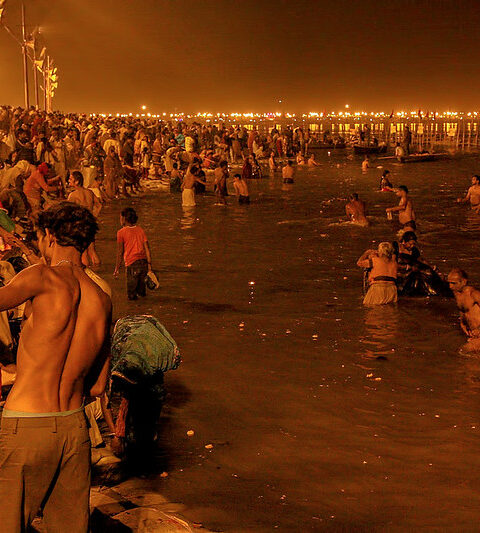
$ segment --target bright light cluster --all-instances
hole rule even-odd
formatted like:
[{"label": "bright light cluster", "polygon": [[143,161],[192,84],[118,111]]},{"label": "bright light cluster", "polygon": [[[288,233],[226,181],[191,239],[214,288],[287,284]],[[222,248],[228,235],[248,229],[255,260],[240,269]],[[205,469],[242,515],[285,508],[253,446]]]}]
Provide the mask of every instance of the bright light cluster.
[{"label": "bright light cluster", "polygon": [[[302,119],[342,119],[349,118],[356,120],[367,118],[371,120],[374,118],[381,119],[429,119],[431,120],[449,118],[463,120],[464,117],[475,118],[480,114],[475,111],[466,112],[448,111],[441,112],[420,110],[407,112],[403,110],[389,113],[381,112],[351,111],[326,112],[309,112],[298,116]],[[236,112],[228,113],[218,113],[202,112],[190,114],[180,113],[168,113],[154,114],[150,113],[108,113],[90,114],[91,117],[99,116],[104,117],[130,117],[135,116],[136,118],[145,117],[160,119],[166,118],[179,120],[190,119],[218,119],[222,120],[229,119],[247,119],[251,121],[275,120],[281,118],[293,119],[297,120],[297,114],[285,112],[283,113],[278,112],[256,113],[251,112],[245,113]]]}]

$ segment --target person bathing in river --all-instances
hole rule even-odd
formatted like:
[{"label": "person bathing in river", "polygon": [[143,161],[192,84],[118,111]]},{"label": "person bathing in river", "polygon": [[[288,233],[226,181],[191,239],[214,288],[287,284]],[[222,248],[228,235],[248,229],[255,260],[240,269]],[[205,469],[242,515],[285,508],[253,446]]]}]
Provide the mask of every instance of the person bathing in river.
[{"label": "person bathing in river", "polygon": [[401,237],[397,256],[398,266],[397,287],[400,295],[413,296],[436,296],[452,297],[452,293],[443,277],[436,271],[436,267],[431,266],[424,261],[417,246],[417,235],[412,231],[406,231]]},{"label": "person bathing in river", "polygon": [[214,187],[215,193],[217,197],[217,203],[214,205],[227,205],[226,196],[228,195],[227,188],[227,179],[229,176],[228,165],[227,161],[223,160],[220,164],[221,165],[214,170]]},{"label": "person bathing in river", "polygon": [[368,219],[366,217],[366,206],[364,201],[360,200],[357,193],[352,193],[349,198],[349,202],[346,204],[345,208],[346,214],[350,221],[358,225],[365,226],[369,225]]},{"label": "person bathing in river", "polygon": [[365,157],[362,163],[362,172],[365,173],[366,173],[369,167],[370,167],[368,155],[365,155]]},{"label": "person bathing in river", "polygon": [[296,158],[297,165],[304,165],[305,163],[305,159],[302,153],[300,152],[298,152]]},{"label": "person bathing in river", "polygon": [[454,294],[458,307],[460,311],[461,319],[460,323],[462,331],[467,335],[468,339],[467,343],[461,349],[466,352],[480,352],[480,291],[472,286],[468,282],[468,276],[461,268],[453,268],[448,276],[448,282]]},{"label": "person bathing in river", "polygon": [[416,231],[416,218],[412,202],[408,195],[408,188],[404,185],[400,185],[396,193],[400,200],[399,205],[395,207],[391,207],[386,209],[387,217],[388,213],[399,212],[399,221],[402,227],[406,231]]},{"label": "person bathing in river", "polygon": [[405,157],[405,151],[404,149],[398,141],[395,148],[395,156],[399,162],[402,162],[404,157]]},{"label": "person bathing in river", "polygon": [[480,214],[480,177],[477,175],[473,175],[471,179],[472,186],[468,190],[466,196],[463,198],[458,198],[456,202],[463,203],[470,202],[471,208],[478,214]]},{"label": "person bathing in river", "polygon": [[288,160],[286,165],[282,168],[282,172],[283,182],[286,183],[290,183],[288,184],[294,183],[295,168],[293,166],[293,162],[290,160]]},{"label": "person bathing in river", "polygon": [[312,153],[309,158],[307,163],[308,167],[315,167],[320,165],[315,161],[315,155]]},{"label": "person bathing in river", "polygon": [[383,242],[378,245],[377,251],[370,249],[364,252],[357,262],[358,266],[364,269],[371,269],[369,273],[369,288],[363,300],[363,304],[367,306],[380,305],[397,302],[398,297],[396,284],[397,276],[397,263],[392,243],[387,242]]},{"label": "person bathing in river", "polygon": [[235,174],[233,178],[233,183],[234,187],[238,200],[239,204],[249,204],[250,202],[248,187],[247,182],[242,178],[240,174]]},{"label": "person bathing in river", "polygon": [[389,180],[388,176],[391,172],[388,170],[384,170],[381,177],[380,178],[379,186],[379,190],[383,192],[389,192],[393,191],[393,186],[391,182]]},{"label": "person bathing in river", "polygon": [[270,154],[269,161],[269,169],[271,173],[274,173],[277,169],[277,164],[275,158],[275,154],[273,150],[272,150]]}]

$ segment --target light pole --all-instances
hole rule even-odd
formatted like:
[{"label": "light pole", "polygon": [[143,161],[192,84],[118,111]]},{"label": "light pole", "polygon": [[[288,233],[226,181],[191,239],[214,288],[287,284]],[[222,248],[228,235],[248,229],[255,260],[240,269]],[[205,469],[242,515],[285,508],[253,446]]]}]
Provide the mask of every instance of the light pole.
[{"label": "light pole", "polygon": [[28,75],[28,65],[27,46],[26,35],[25,12],[25,8],[24,1],[22,0],[22,48],[23,56],[24,78],[24,86],[25,104],[25,108],[28,109],[29,107],[29,98]]}]

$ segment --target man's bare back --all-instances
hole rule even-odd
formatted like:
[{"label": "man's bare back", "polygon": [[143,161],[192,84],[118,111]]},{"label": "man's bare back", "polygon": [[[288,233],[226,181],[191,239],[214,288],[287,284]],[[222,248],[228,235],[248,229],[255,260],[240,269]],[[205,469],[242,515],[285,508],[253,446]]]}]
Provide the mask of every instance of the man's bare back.
[{"label": "man's bare back", "polygon": [[183,189],[193,189],[193,188],[195,181],[195,177],[190,170],[191,169],[188,169],[184,177],[183,182]]},{"label": "man's bare back", "polygon": [[76,266],[66,259],[55,266],[35,265],[21,272],[5,287],[0,290],[0,306],[4,308],[14,306],[26,300],[25,318],[17,358],[17,378],[5,405],[6,409],[31,413],[67,411],[81,407],[85,393],[90,394],[90,389],[98,379],[100,372],[99,366],[106,366],[108,358],[108,344],[111,309],[111,300],[83,271],[80,265]]},{"label": "man's bare back", "polygon": [[67,524],[71,531],[87,533],[89,518],[90,466],[90,443],[83,405],[85,396],[102,396],[107,381],[110,356],[109,344],[111,315],[111,299],[82,270],[81,255],[93,241],[98,227],[92,212],[73,203],[63,202],[39,213],[36,230],[39,250],[45,262],[24,269],[0,290],[0,310],[7,310],[25,302],[25,321],[21,332],[17,357],[17,378],[7,398],[0,426],[0,531],[8,533],[30,530],[30,524],[41,507],[47,531],[63,531]]},{"label": "man's bare back", "polygon": [[293,166],[289,164],[288,164],[282,168],[282,177],[285,179],[293,179],[293,178],[295,174],[295,170]]},{"label": "man's bare back", "polygon": [[69,201],[86,208],[93,213],[94,211],[94,207],[98,201],[94,193],[89,189],[79,187],[70,193],[68,197],[68,201]]},{"label": "man's bare back", "polygon": [[346,204],[345,209],[347,215],[351,221],[357,224],[364,226],[368,226],[368,220],[366,217],[366,206],[364,201],[355,198],[351,198],[349,202]]}]

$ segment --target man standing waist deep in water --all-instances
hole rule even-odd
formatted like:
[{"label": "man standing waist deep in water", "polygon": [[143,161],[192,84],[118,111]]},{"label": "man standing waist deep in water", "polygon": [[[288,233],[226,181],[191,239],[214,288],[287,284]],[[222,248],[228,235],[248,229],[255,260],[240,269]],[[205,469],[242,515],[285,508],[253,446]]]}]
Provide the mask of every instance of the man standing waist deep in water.
[{"label": "man standing waist deep in water", "polygon": [[453,268],[448,276],[448,283],[453,293],[461,315],[461,328],[467,336],[469,340],[461,349],[466,352],[480,352],[480,291],[469,284],[467,274],[461,268]]},{"label": "man standing waist deep in water", "polygon": [[83,207],[65,202],[40,213],[36,227],[39,249],[47,264],[37,264],[22,271],[0,290],[0,310],[6,310],[26,302],[25,320],[21,333],[17,358],[17,379],[7,399],[1,422],[0,437],[0,527],[1,533],[16,533],[27,530],[41,507],[48,532],[84,533],[88,531],[90,476],[90,441],[83,408],[84,397],[102,395],[106,384],[109,361],[109,338],[111,318],[111,300],[82,270],[81,255],[93,240],[98,227],[92,214]]}]

